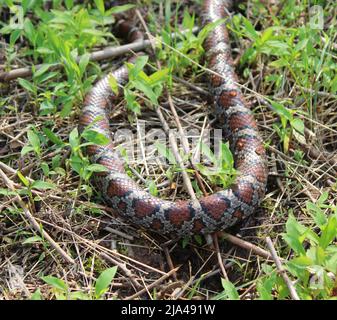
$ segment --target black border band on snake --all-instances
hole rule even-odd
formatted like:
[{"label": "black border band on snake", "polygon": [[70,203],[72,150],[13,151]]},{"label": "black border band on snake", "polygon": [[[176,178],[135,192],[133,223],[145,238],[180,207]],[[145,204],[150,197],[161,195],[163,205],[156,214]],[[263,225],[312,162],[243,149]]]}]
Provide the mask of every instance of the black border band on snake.
[{"label": "black border band on snake", "polygon": [[[233,66],[227,29],[223,23],[215,27],[208,35],[204,44],[208,68],[212,71],[210,78],[210,84],[214,97],[215,113],[224,130],[234,157],[234,165],[238,172],[234,182],[229,188],[201,198],[197,201],[189,200],[171,202],[153,196],[138,186],[126,173],[124,167],[125,163],[114,148],[109,130],[108,105],[115,98],[108,81],[109,74],[96,83],[86,97],[80,120],[82,129],[91,124],[91,128],[98,131],[110,138],[110,143],[104,146],[92,145],[87,148],[88,155],[97,163],[104,165],[109,171],[95,174],[95,183],[101,191],[106,202],[120,215],[129,219],[132,223],[160,233],[181,236],[196,234],[205,234],[223,230],[235,224],[253,214],[264,196],[267,178],[267,169],[265,151],[255,120],[251,111],[243,98]],[[204,2],[202,16],[204,25],[214,22],[227,17],[230,2],[226,0],[208,0]],[[128,41],[137,41],[142,39],[142,33],[136,28],[132,28],[127,21],[121,20],[117,26],[121,34],[128,34]],[[128,73],[125,65],[111,73],[121,86],[128,81]],[[94,121],[100,115],[100,121]]]}]

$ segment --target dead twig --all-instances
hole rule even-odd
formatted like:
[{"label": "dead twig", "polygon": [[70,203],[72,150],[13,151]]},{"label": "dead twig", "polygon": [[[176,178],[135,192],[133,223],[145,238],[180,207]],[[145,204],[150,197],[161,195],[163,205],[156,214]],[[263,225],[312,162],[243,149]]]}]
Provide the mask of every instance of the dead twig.
[{"label": "dead twig", "polygon": [[287,274],[285,269],[283,267],[280,258],[279,258],[271,240],[270,237],[266,237],[266,242],[271,254],[272,258],[274,261],[278,270],[283,278],[289,290],[290,296],[291,296],[293,300],[300,300],[300,299],[293,284]]},{"label": "dead twig", "polygon": [[213,241],[214,247],[216,252],[219,265],[223,275],[226,280],[229,280],[227,273],[224,266],[222,256],[221,258],[221,253],[219,247],[218,239],[217,234],[213,234]]},{"label": "dead twig", "polygon": [[225,239],[226,240],[236,245],[249,251],[251,251],[260,256],[266,259],[270,259],[271,258],[271,254],[267,251],[249,242],[227,233],[222,233]]}]

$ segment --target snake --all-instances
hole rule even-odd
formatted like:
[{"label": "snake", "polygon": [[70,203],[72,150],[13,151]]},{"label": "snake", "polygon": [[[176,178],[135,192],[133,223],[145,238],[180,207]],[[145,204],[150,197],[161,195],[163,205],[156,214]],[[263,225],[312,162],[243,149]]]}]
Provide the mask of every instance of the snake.
[{"label": "snake", "polygon": [[[84,104],[80,116],[80,127],[82,131],[88,127],[105,135],[110,141],[105,145],[90,144],[86,148],[86,152],[93,162],[104,166],[107,171],[94,173],[94,183],[101,192],[105,202],[114,212],[139,227],[162,234],[180,237],[202,234],[209,234],[227,229],[241,222],[256,211],[265,195],[268,174],[265,148],[252,111],[250,107],[243,96],[234,67],[229,36],[225,21],[220,24],[215,22],[229,18],[231,7],[231,1],[225,0],[206,0],[203,4],[201,18],[203,26],[214,23],[203,44],[207,69],[210,73],[209,80],[210,89],[214,98],[212,107],[216,118],[224,132],[224,139],[229,142],[229,147],[233,155],[234,163],[237,174],[229,187],[197,199],[191,199],[175,201],[165,200],[152,195],[136,183],[127,173],[125,167],[125,161],[115,147],[112,141],[109,123],[109,108],[113,107],[118,95],[112,91],[109,81],[109,77],[113,76],[121,87],[128,82],[128,71],[127,66],[123,65],[100,79],[89,91],[84,100]],[[126,35],[130,42],[143,40],[143,34],[138,28],[132,27],[128,21],[123,19],[118,22],[119,33]]]}]

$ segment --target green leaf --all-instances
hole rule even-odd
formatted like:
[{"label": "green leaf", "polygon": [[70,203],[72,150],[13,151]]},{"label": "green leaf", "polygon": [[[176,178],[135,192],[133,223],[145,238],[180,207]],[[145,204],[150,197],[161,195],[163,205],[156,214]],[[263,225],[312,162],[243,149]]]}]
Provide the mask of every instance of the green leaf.
[{"label": "green leaf", "polygon": [[113,93],[116,95],[118,95],[119,90],[118,89],[118,83],[115,77],[114,77],[111,73],[108,77],[109,84],[111,88]]},{"label": "green leaf", "polygon": [[34,72],[33,77],[35,79],[37,78],[46,72],[53,64],[43,64]]},{"label": "green leaf", "polygon": [[64,1],[67,9],[70,10],[73,8],[74,4],[73,0],[66,0]]},{"label": "green leaf", "polygon": [[60,290],[64,292],[66,292],[68,291],[68,287],[66,283],[62,280],[57,278],[58,277],[48,276],[44,276],[40,278],[49,285],[55,288],[56,289]]},{"label": "green leaf", "polygon": [[31,237],[30,237],[26,239],[21,243],[23,244],[27,244],[41,242],[44,240],[39,236],[33,236]]},{"label": "green leaf", "polygon": [[36,91],[34,85],[29,82],[25,79],[19,78],[18,81],[21,86],[28,91],[32,93],[35,93]]},{"label": "green leaf", "polygon": [[50,141],[51,141],[55,144],[60,146],[65,144],[63,142],[63,141],[49,129],[45,127],[42,129],[43,131]]},{"label": "green leaf", "polygon": [[42,300],[43,298],[42,294],[41,293],[40,289],[38,289],[31,295],[30,300]]},{"label": "green leaf", "polygon": [[229,167],[229,168],[233,167],[233,165],[234,161],[233,156],[229,148],[229,144],[228,142],[226,143],[221,143],[221,159],[222,167]]},{"label": "green leaf", "polygon": [[107,145],[110,141],[110,139],[104,135],[104,134],[94,130],[90,129],[89,130],[85,130],[82,134],[82,137],[89,142],[99,145]]},{"label": "green leaf", "polygon": [[17,171],[17,174],[22,183],[27,187],[31,186],[30,185],[29,180],[28,182],[27,178],[24,177],[20,171]]},{"label": "green leaf", "polygon": [[14,196],[12,195],[16,196],[18,194],[14,191],[8,190],[9,189],[0,188],[0,195],[7,196]]},{"label": "green leaf", "polygon": [[21,34],[21,30],[19,29],[12,31],[10,37],[10,45],[13,46],[17,40],[19,38]]},{"label": "green leaf", "polygon": [[65,118],[66,117],[69,115],[72,109],[72,101],[67,101],[64,105],[60,113],[61,117]]},{"label": "green leaf", "polygon": [[158,194],[158,190],[156,185],[154,181],[150,180],[152,181],[147,182],[147,186],[149,190],[149,193],[154,196],[157,196]]},{"label": "green leaf", "polygon": [[325,249],[332,241],[337,235],[337,219],[335,216],[331,216],[328,218],[328,222],[326,226],[322,232],[319,243],[321,247]]},{"label": "green leaf", "polygon": [[241,17],[242,21],[247,35],[253,40],[258,40],[259,36],[259,35],[256,31],[254,27],[248,19],[242,16]]},{"label": "green leaf", "polygon": [[32,130],[28,130],[27,132],[27,136],[30,143],[34,150],[37,154],[40,154],[40,140],[38,135]]},{"label": "green leaf", "polygon": [[273,101],[271,104],[273,108],[280,116],[285,118],[286,119],[290,121],[293,118],[291,112],[285,107],[281,104]]},{"label": "green leaf", "polygon": [[116,6],[112,7],[108,12],[110,13],[108,14],[115,14],[126,11],[130,9],[135,7],[135,5],[131,4],[125,4],[127,5]]},{"label": "green leaf", "polygon": [[24,24],[24,31],[26,36],[29,40],[30,42],[34,44],[34,37],[36,33],[36,32],[32,23],[30,19],[26,18]]},{"label": "green leaf", "polygon": [[136,78],[138,74],[142,71],[144,67],[147,64],[149,57],[145,55],[143,56],[138,56],[134,64],[127,64],[129,68],[130,72],[130,78],[131,80]]},{"label": "green leaf", "polygon": [[109,170],[103,165],[97,164],[92,164],[90,165],[85,169],[91,172],[105,172]]},{"label": "green leaf", "polygon": [[56,188],[55,184],[49,182],[38,180],[36,181],[34,181],[31,186],[32,189],[39,189],[41,190],[54,189]]},{"label": "green leaf", "polygon": [[148,83],[152,86],[163,82],[167,79],[167,77],[169,70],[170,69],[166,68],[157,71],[149,76],[150,83]]},{"label": "green leaf", "polygon": [[95,3],[97,7],[101,14],[102,15],[104,15],[105,11],[104,1],[102,0],[94,0]]},{"label": "green leaf", "polygon": [[95,285],[95,292],[96,298],[98,298],[102,296],[108,289],[117,271],[117,266],[111,268],[109,268],[103,271],[97,279]]},{"label": "green leaf", "polygon": [[303,135],[304,135],[304,128],[305,128],[304,124],[302,120],[298,118],[295,118],[290,121],[291,126],[297,131]]},{"label": "green leaf", "polygon": [[214,297],[215,300],[240,300],[239,294],[238,293],[234,285],[229,281],[225,279],[221,278],[221,283],[224,289],[224,291]]},{"label": "green leaf", "polygon": [[159,142],[155,142],[155,146],[158,151],[160,155],[164,156],[169,162],[171,164],[172,164],[176,165],[177,163],[175,158],[173,154],[169,148],[168,148],[163,144]]},{"label": "green leaf", "polygon": [[32,146],[26,145],[28,146],[24,146],[21,150],[21,155],[23,156],[28,153],[35,150],[34,149]]},{"label": "green leaf", "polygon": [[73,170],[79,174],[81,174],[81,173],[83,169],[83,164],[84,164],[82,160],[78,155],[74,154],[75,155],[71,155],[70,160],[70,164]]},{"label": "green leaf", "polygon": [[157,97],[157,96],[149,85],[146,84],[141,81],[137,80],[135,80],[131,82],[135,87],[135,88],[144,93],[147,98],[149,98],[152,103],[156,105],[158,104]]},{"label": "green leaf", "polygon": [[76,149],[74,148],[78,147],[79,143],[79,138],[78,129],[75,127],[71,132],[69,135],[69,143],[72,149]]},{"label": "green leaf", "polygon": [[327,218],[323,211],[315,204],[307,201],[306,206],[309,213],[312,217],[317,225],[321,228],[323,226],[327,223]]},{"label": "green leaf", "polygon": [[90,60],[90,54],[88,53],[86,53],[82,55],[80,59],[79,64],[80,76],[84,76],[83,75]]}]

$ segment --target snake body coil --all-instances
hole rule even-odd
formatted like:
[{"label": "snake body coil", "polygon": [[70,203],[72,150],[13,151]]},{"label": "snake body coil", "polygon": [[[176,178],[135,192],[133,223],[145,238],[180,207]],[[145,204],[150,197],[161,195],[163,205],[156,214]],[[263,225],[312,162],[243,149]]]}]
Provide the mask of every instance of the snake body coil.
[{"label": "snake body coil", "polygon": [[[234,164],[239,173],[230,188],[199,199],[198,201],[182,201],[172,202],[156,198],[140,188],[126,173],[124,169],[124,162],[114,150],[112,142],[105,146],[92,145],[87,148],[87,152],[96,162],[108,168],[108,172],[95,174],[95,180],[108,204],[119,214],[130,219],[133,223],[155,231],[183,236],[200,233],[209,233],[225,229],[235,224],[253,213],[263,197],[265,192],[267,173],[265,151],[252,112],[247,106],[237,83],[238,81],[233,68],[228,35],[225,25],[221,24],[215,27],[208,35],[204,45],[209,68],[212,72],[210,83],[214,95],[215,109],[217,118],[222,124],[230,144],[230,148],[234,156]],[[109,83],[107,75],[95,85],[86,97],[80,120],[81,127],[88,126],[110,137],[107,109],[108,102],[114,99]],[[205,25],[227,17],[227,10],[229,6],[229,0],[206,0],[203,6],[203,21]],[[120,84],[124,84],[128,80],[127,68],[124,66],[111,73]],[[138,30],[130,30],[126,21],[121,21],[120,27],[129,33],[129,41],[138,41],[142,36]],[[94,121],[100,115],[100,121]]]}]

